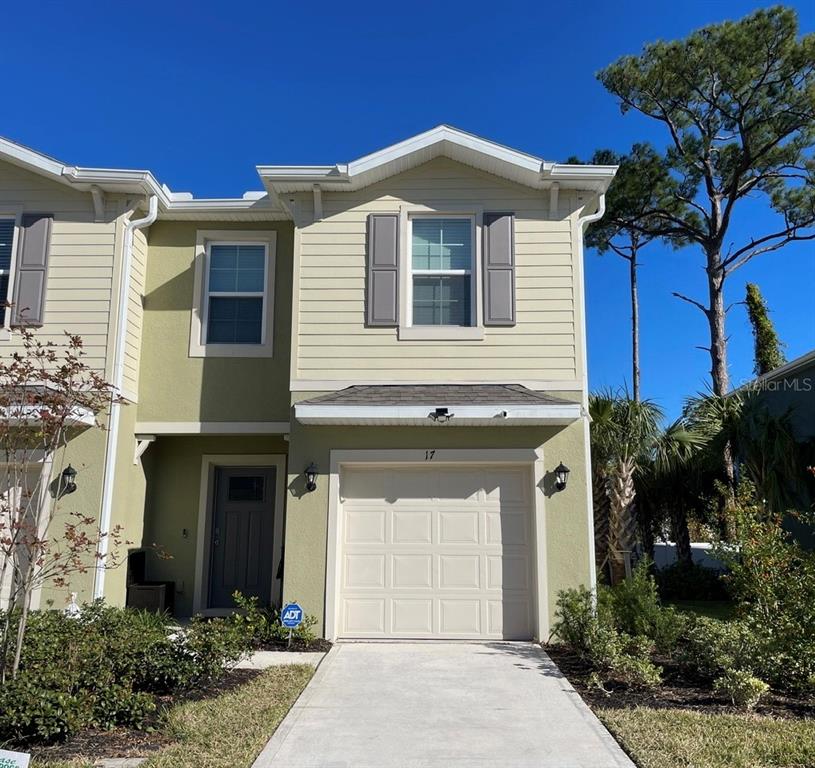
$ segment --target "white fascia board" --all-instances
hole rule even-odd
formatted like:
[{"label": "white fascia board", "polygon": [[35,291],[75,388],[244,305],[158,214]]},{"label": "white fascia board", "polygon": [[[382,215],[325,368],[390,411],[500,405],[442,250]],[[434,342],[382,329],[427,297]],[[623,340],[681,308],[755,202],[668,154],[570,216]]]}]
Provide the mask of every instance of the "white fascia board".
[{"label": "white fascia board", "polygon": [[611,183],[617,172],[619,166],[613,165],[584,165],[555,163],[547,165],[542,172],[542,178],[559,184],[578,189],[589,189],[600,192],[605,192]]},{"label": "white fascia board", "polygon": [[[0,417],[10,424],[16,426],[34,426],[42,421],[41,415],[43,410],[41,406],[31,405],[33,406],[13,406],[9,408],[0,408]],[[65,421],[67,426],[78,426],[89,427],[96,425],[96,419],[93,412],[85,408],[75,408]]]},{"label": "white fascia board", "polygon": [[[452,417],[444,426],[469,426],[473,425],[492,426],[554,425],[571,423],[581,418],[582,409],[579,403],[537,405],[446,405]],[[437,425],[428,415],[436,409],[429,405],[413,405],[409,406],[312,404],[298,403],[295,407],[295,417],[303,424],[399,424],[425,426]]]},{"label": "white fascia board", "polygon": [[34,171],[57,177],[61,176],[64,164],[56,160],[24,146],[0,137],[0,158],[5,159],[14,164],[24,166]]}]

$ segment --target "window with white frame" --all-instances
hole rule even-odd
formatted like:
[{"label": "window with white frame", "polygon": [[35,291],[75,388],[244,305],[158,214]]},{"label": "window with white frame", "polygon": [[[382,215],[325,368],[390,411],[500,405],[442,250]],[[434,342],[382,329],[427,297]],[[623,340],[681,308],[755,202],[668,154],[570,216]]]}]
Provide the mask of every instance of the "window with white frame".
[{"label": "window with white frame", "polygon": [[410,280],[412,320],[412,326],[473,326],[472,304],[474,261],[474,220],[472,216],[411,216],[411,276]]},{"label": "window with white frame", "polygon": [[11,301],[10,288],[10,276],[12,265],[14,240],[16,220],[12,218],[0,218],[0,327],[5,327],[8,310],[5,305],[7,301]]},{"label": "window with white frame", "polygon": [[255,345],[263,343],[266,294],[266,274],[268,258],[267,246],[262,243],[235,242],[231,243],[209,243],[208,257],[205,338],[207,344],[238,344]]}]

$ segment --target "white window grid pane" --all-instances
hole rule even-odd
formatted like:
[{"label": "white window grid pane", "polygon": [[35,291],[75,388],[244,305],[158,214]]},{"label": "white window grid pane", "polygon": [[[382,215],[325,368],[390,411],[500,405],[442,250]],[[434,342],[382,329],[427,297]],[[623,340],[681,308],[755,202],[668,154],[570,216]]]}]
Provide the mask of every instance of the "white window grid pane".
[{"label": "white window grid pane", "polygon": [[[265,343],[266,329],[266,314],[267,300],[266,289],[268,278],[267,272],[268,266],[268,248],[266,244],[253,242],[223,242],[210,244],[207,251],[206,288],[206,301],[204,321],[202,325],[202,335],[204,343],[208,343],[209,332],[210,298],[262,298],[262,305],[260,323],[260,344]],[[218,272],[224,272],[233,271],[236,276],[236,287],[237,285],[237,275],[240,271],[241,249],[262,249],[263,257],[263,290],[257,291],[250,291],[234,290],[230,291],[216,290],[210,290],[210,283],[213,271]],[[235,258],[236,265],[234,270],[224,269],[212,269],[212,255],[215,248],[236,248]],[[255,266],[251,266],[248,271],[258,271]]]}]

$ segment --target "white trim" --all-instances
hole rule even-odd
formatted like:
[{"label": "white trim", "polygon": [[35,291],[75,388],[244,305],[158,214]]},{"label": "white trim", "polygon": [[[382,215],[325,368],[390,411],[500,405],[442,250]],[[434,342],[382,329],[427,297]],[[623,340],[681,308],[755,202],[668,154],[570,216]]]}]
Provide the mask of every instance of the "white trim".
[{"label": "white trim", "polygon": [[[533,596],[536,614],[532,624],[540,641],[549,637],[547,560],[545,529],[545,498],[540,482],[545,471],[542,452],[536,449],[439,449],[434,452],[433,466],[482,464],[491,465],[524,465],[530,468],[533,481],[534,549],[534,570],[537,595]],[[340,485],[340,472],[344,466],[361,465],[370,467],[395,465],[426,466],[426,450],[399,449],[394,450],[330,450],[328,531],[327,536],[325,607],[325,638],[331,641],[336,640],[338,628],[337,621],[341,579],[339,554],[341,550],[339,518],[341,512]]]},{"label": "white trim", "polygon": [[280,589],[275,590],[275,581],[282,554],[283,540],[283,524],[285,516],[285,488],[287,483],[286,466],[286,456],[282,454],[249,454],[245,455],[233,454],[218,455],[206,454],[202,456],[196,538],[195,571],[195,581],[193,591],[193,614],[216,615],[228,614],[233,612],[225,609],[207,609],[205,592],[208,585],[204,583],[208,576],[208,565],[204,562],[208,551],[207,540],[212,501],[211,493],[215,467],[268,467],[276,469],[275,478],[274,524],[272,545],[273,553],[271,595],[273,601],[280,597]]},{"label": "white trim", "polygon": [[[194,284],[190,328],[189,357],[228,357],[241,358],[274,357],[275,281],[277,232],[273,230],[202,230],[197,231],[196,236]],[[207,292],[210,248],[212,244],[236,244],[263,245],[266,249],[266,281],[264,294],[263,321],[260,344],[208,344],[205,340],[209,296]]]},{"label": "white trim", "polygon": [[397,379],[306,379],[293,377],[289,384],[290,392],[330,392],[353,386],[402,385],[406,384],[419,385],[471,385],[494,384],[517,384],[532,390],[543,391],[584,391],[585,385],[580,381],[575,379],[561,380],[517,380],[508,381],[506,377],[484,377],[477,380],[472,379],[460,380],[439,379],[435,380],[423,379],[419,380]]},{"label": "white trim", "polygon": [[204,422],[175,422],[152,421],[148,422],[137,422],[135,426],[135,433],[168,436],[199,435],[262,435],[287,434],[291,431],[289,421],[282,421],[264,422],[260,421]]},{"label": "white trim", "polygon": [[257,166],[257,171],[267,188],[278,194],[309,190],[315,182],[335,191],[357,190],[440,155],[446,155],[486,171],[500,174],[517,182],[536,189],[546,189],[555,181],[566,187],[600,191],[605,191],[616,173],[617,166],[591,166],[554,163],[482,138],[443,124],[349,163],[326,166]]},{"label": "white trim", "polygon": [[[3,203],[0,213],[0,219],[14,219],[14,225],[12,238],[10,264],[8,278],[8,294],[4,297],[0,296],[0,302],[6,301],[11,302],[13,298],[15,283],[22,222],[23,205],[14,203]],[[0,340],[6,341],[11,339],[11,319],[13,311],[13,307],[6,307],[4,321],[0,329]]]},{"label": "white trim", "polygon": [[583,408],[579,403],[530,405],[504,404],[478,406],[463,404],[446,406],[453,416],[449,422],[441,424],[428,417],[434,406],[430,405],[352,405],[296,403],[295,408],[295,418],[303,424],[319,425],[324,424],[349,425],[359,424],[370,425],[407,425],[432,427],[479,426],[493,426],[497,427],[543,425],[566,425],[582,418]]}]

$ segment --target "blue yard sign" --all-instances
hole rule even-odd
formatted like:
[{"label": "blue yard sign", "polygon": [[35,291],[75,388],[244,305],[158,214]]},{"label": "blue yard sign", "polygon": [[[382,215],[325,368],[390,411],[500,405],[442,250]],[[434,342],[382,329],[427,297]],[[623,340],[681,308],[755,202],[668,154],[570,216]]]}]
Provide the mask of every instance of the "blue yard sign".
[{"label": "blue yard sign", "polygon": [[303,622],[303,609],[298,603],[289,603],[282,608],[281,615],[281,624],[285,627],[291,629],[297,628]]}]

